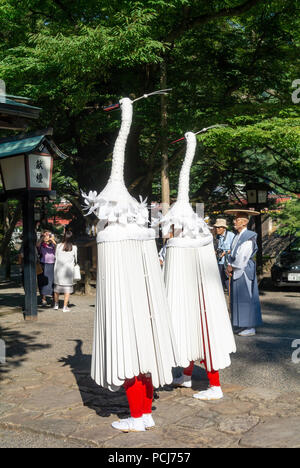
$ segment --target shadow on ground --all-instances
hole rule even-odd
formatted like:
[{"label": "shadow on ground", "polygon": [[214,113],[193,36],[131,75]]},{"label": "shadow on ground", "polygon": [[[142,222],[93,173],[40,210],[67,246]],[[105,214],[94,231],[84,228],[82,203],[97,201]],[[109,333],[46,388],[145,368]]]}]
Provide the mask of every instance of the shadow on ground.
[{"label": "shadow on ground", "polygon": [[9,377],[9,373],[14,369],[21,367],[23,363],[27,360],[27,355],[37,350],[46,349],[51,347],[51,345],[42,345],[37,342],[40,332],[36,332],[29,334],[24,333],[19,331],[13,330],[0,326],[0,337],[2,345],[1,348],[2,350],[0,358],[0,382],[5,377]]},{"label": "shadow on ground", "polygon": [[[110,391],[101,387],[94,382],[90,376],[91,362],[91,355],[83,354],[82,350],[83,340],[73,340],[76,344],[73,355],[69,355],[58,360],[65,366],[68,366],[75,377],[78,388],[80,392],[83,404],[96,412],[100,417],[108,417],[111,415],[116,415],[121,418],[130,416],[125,390],[121,387],[119,391],[115,392]],[[193,376],[193,389],[196,391],[207,389],[208,383],[205,370],[195,364]],[[154,401],[159,398],[160,394],[164,392],[173,392],[175,387],[169,386],[163,387],[154,391]],[[179,370],[174,368],[174,374],[178,375]],[[155,411],[155,405],[152,410]]]},{"label": "shadow on ground", "polygon": [[116,414],[120,417],[125,417],[129,416],[128,405],[125,393],[123,389],[117,392],[112,392],[97,385],[90,376],[91,362],[91,355],[83,354],[82,349],[83,341],[79,339],[77,340],[69,340],[75,342],[76,344],[73,355],[69,355],[58,360],[65,366],[68,366],[75,377],[78,388],[80,392],[83,404],[96,412],[100,417],[108,417],[112,414]]},{"label": "shadow on ground", "polygon": [[7,307],[11,308],[15,307],[18,308],[23,307],[24,303],[24,294],[18,293],[1,293],[1,290],[0,292],[0,314],[3,310],[4,313],[4,308],[8,308]]}]

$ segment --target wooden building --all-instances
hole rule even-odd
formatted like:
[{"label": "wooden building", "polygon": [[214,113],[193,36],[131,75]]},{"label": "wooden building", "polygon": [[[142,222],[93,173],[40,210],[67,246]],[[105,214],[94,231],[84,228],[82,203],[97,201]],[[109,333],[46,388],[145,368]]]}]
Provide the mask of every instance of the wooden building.
[{"label": "wooden building", "polygon": [[31,121],[38,119],[40,114],[41,108],[32,106],[29,104],[30,100],[28,98],[16,96],[8,95],[0,95],[0,129],[15,131],[24,131],[31,125]]}]

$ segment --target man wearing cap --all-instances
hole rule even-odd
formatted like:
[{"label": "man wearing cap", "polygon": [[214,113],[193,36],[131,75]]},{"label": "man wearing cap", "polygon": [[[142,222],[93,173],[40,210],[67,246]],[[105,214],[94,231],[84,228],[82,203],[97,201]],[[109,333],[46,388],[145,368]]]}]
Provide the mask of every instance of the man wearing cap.
[{"label": "man wearing cap", "polygon": [[223,288],[228,290],[228,276],[226,275],[227,261],[228,255],[230,254],[232,242],[235,236],[231,231],[228,231],[227,223],[225,219],[219,218],[214,225],[216,233],[217,243],[217,255],[218,265],[222,282]]},{"label": "man wearing cap", "polygon": [[261,325],[262,321],[256,272],[256,265],[253,259],[258,249],[256,241],[257,237],[256,233],[247,229],[250,215],[259,215],[259,212],[247,210],[226,210],[225,213],[235,215],[234,223],[234,227],[237,233],[232,243],[231,250],[228,261],[227,275],[232,277],[231,300],[231,309],[233,326],[241,329],[238,334],[241,336],[253,336],[256,332],[256,327]]}]

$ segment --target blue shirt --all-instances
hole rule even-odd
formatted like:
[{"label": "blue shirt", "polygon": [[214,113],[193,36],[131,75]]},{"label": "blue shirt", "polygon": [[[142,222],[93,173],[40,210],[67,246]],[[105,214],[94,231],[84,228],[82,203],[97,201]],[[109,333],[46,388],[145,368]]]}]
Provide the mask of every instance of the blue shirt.
[{"label": "blue shirt", "polygon": [[[218,249],[220,249],[223,251],[227,251],[231,250],[231,246],[235,235],[234,233],[230,231],[227,231],[223,234],[225,235],[219,235],[217,236],[218,242]],[[218,260],[219,265],[220,264],[224,264],[225,260],[225,256],[223,256],[221,260]]]}]

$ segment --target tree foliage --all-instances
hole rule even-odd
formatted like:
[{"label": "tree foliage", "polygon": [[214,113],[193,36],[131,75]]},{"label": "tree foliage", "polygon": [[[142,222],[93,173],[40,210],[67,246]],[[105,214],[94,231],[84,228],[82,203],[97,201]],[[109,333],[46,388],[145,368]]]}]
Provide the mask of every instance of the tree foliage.
[{"label": "tree foliage", "polygon": [[300,198],[294,198],[285,204],[283,209],[280,212],[273,215],[278,226],[277,233],[282,236],[287,236],[287,235],[291,236],[300,237]]},{"label": "tree foliage", "polygon": [[[168,141],[190,130],[197,130],[217,123],[228,124],[227,128],[213,130],[199,137],[198,155],[192,171],[191,197],[196,200],[212,203],[216,201],[216,187],[223,186],[234,196],[236,184],[259,178],[269,181],[277,191],[300,191],[299,140],[300,107],[291,102],[292,82],[299,77],[299,5],[297,0],[211,0],[146,0],[142,1],[122,0],[27,0],[21,3],[14,0],[0,0],[0,78],[5,79],[9,93],[30,96],[43,110],[39,126],[53,126],[56,141],[71,158],[57,164],[54,184],[60,195],[67,196],[78,209],[80,197],[79,188],[101,190],[109,174],[113,144],[119,127],[120,117],[117,112],[108,116],[102,112],[102,106],[126,96],[138,96],[160,87],[161,63],[166,65],[168,86],[173,89],[168,99]],[[158,98],[136,103],[132,131],[128,142],[126,180],[134,192],[160,200],[161,141],[166,137],[161,130],[160,102]],[[169,167],[172,196],[176,196],[178,178],[184,147],[169,145]]]}]

